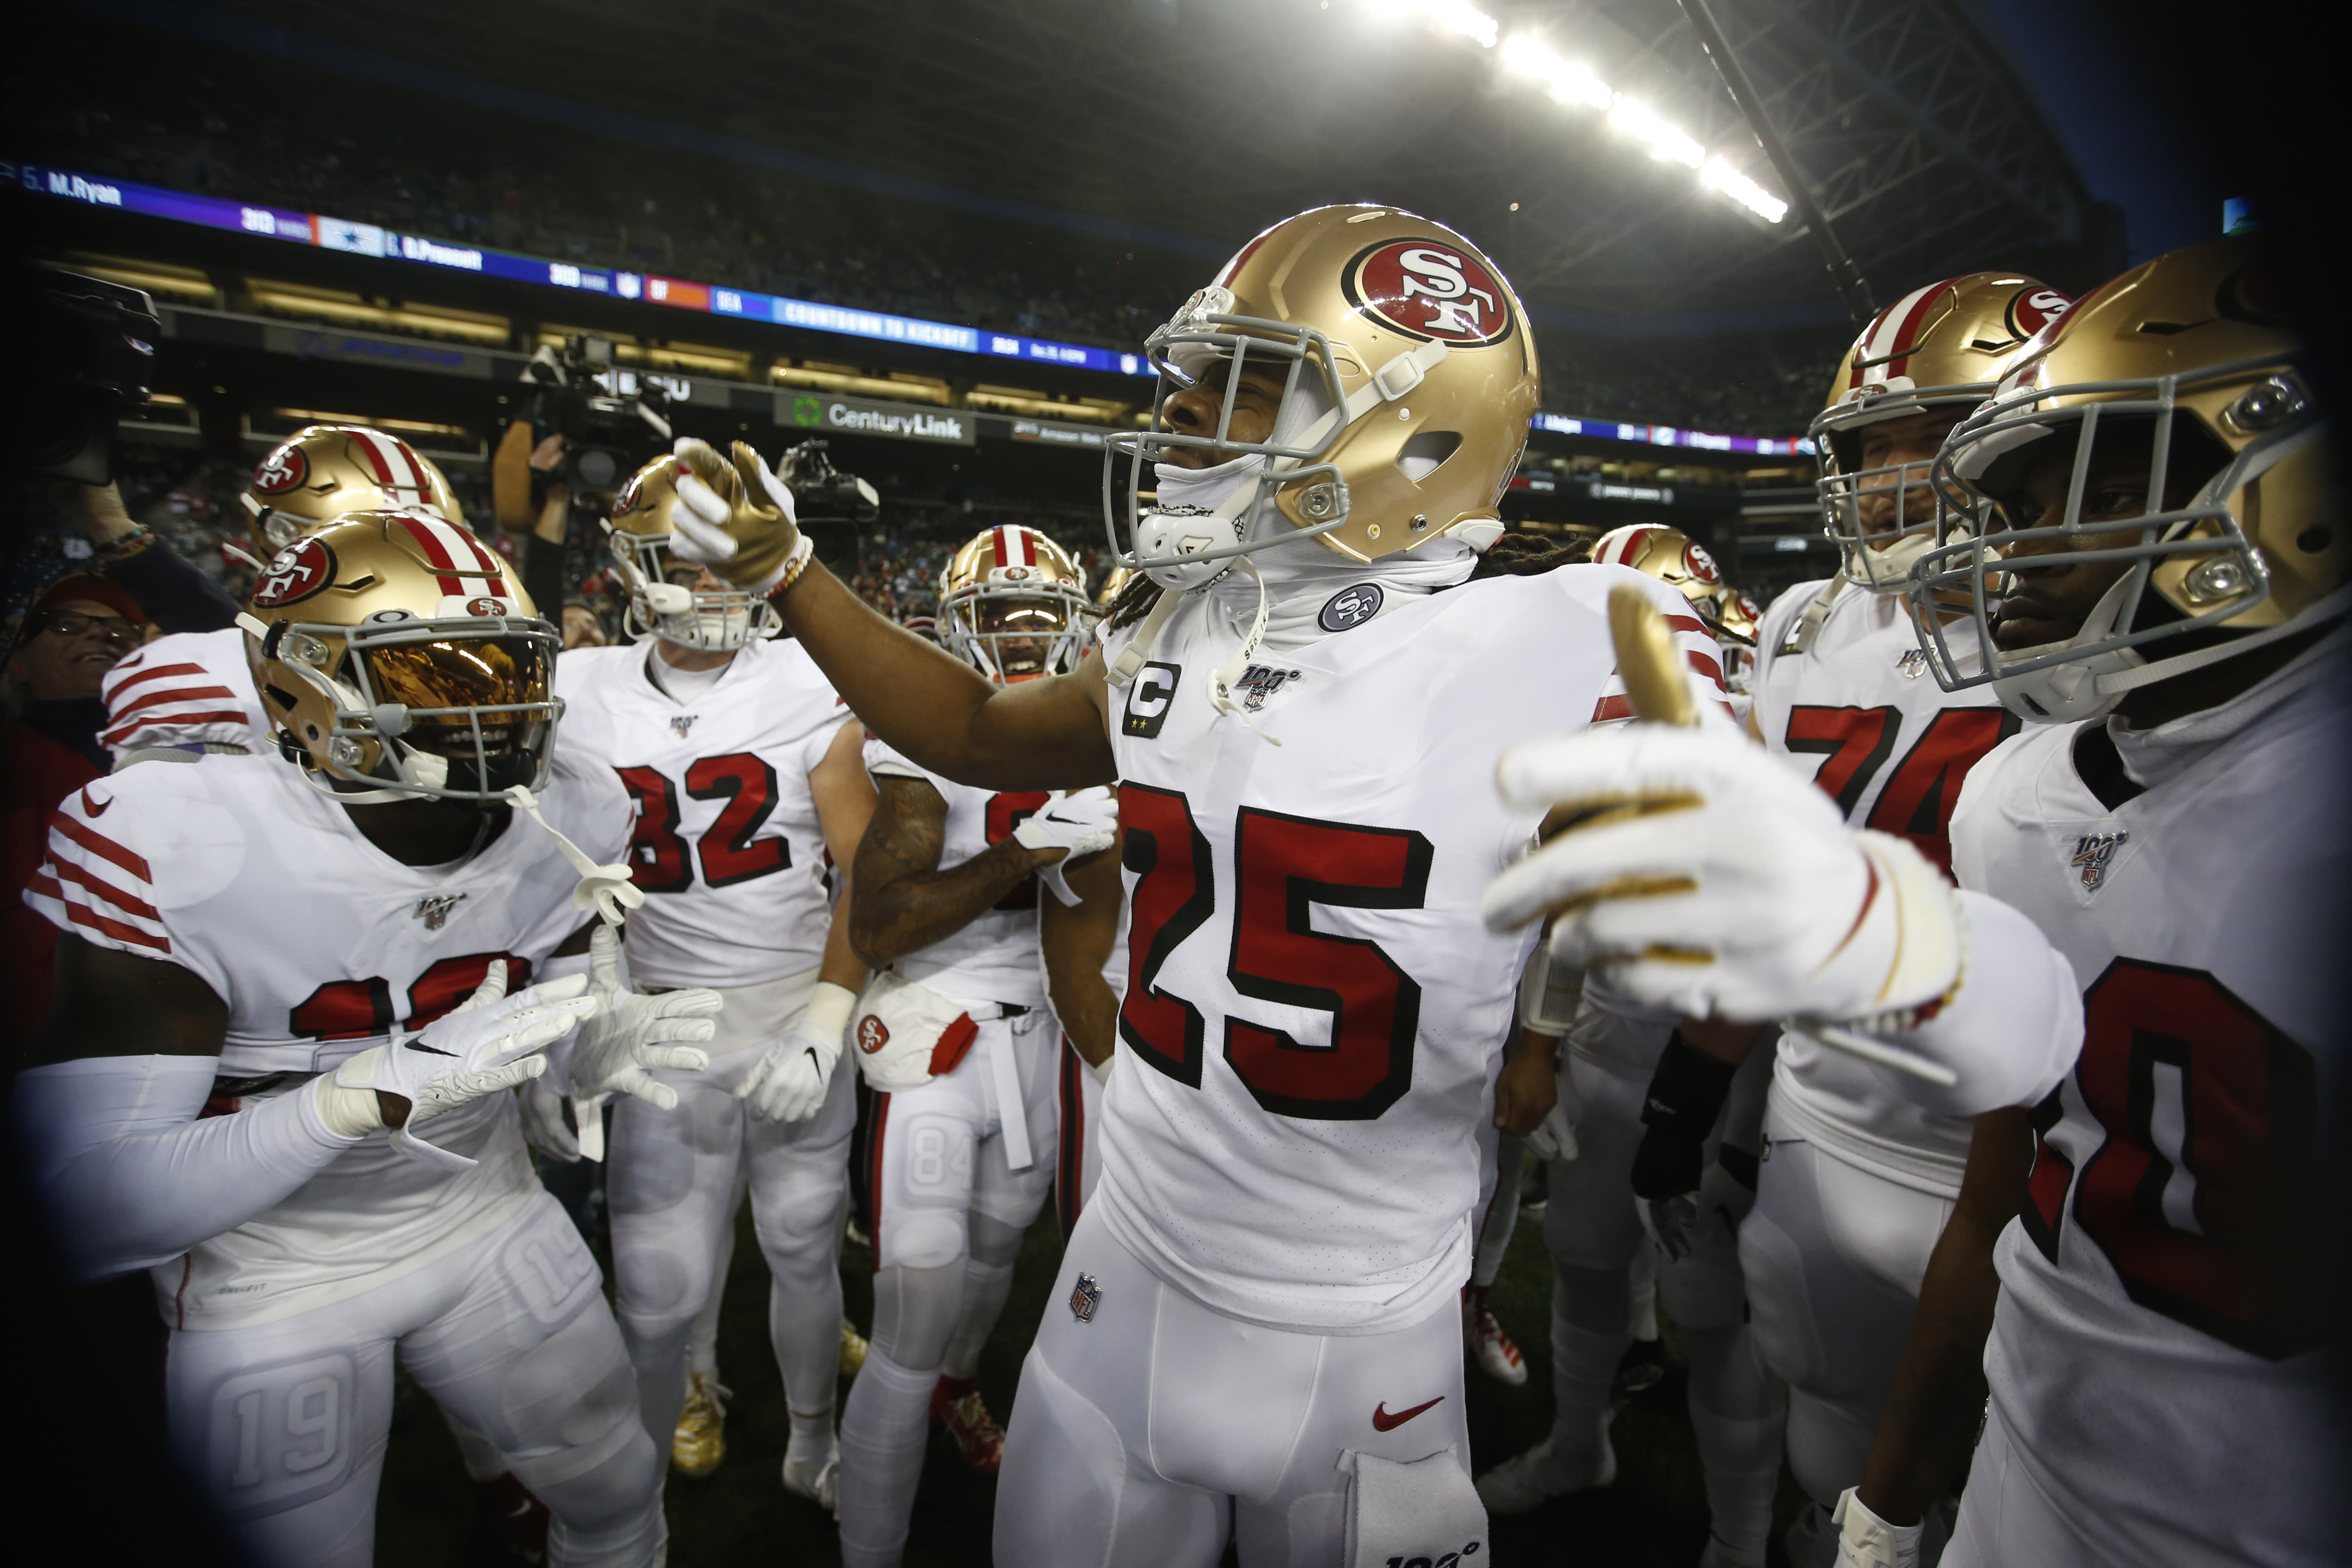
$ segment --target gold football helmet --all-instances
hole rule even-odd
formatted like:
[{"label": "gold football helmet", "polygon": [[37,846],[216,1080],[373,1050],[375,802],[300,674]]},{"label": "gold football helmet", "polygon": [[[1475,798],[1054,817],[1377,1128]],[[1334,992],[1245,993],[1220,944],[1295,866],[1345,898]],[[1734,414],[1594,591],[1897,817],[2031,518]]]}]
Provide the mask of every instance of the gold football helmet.
[{"label": "gold football helmet", "polygon": [[257,466],[240,500],[249,515],[253,543],[264,562],[305,534],[352,511],[418,510],[466,528],[464,512],[439,468],[399,437],[360,426],[312,425],[272,449]]},{"label": "gold football helmet", "polygon": [[1939,410],[1951,419],[1966,414],[1990,395],[2007,359],[2045,325],[2062,316],[2073,304],[2067,295],[2019,273],[1979,272],[1951,279],[1912,291],[1876,315],[1846,353],[1823,408],[1808,429],[1816,452],[1818,493],[1826,533],[1842,548],[1843,575],[1857,585],[1888,593],[1903,591],[1910,564],[1929,545],[1936,526],[1937,508],[1928,482],[1932,459],[1865,467],[1861,432],[1865,426]]},{"label": "gold football helmet", "polygon": [[1093,605],[1087,594],[1085,573],[1061,546],[1039,531],[1024,525],[1007,524],[986,530],[958,549],[940,578],[936,636],[941,646],[1000,683],[1007,684],[1074,670],[1085,652],[1093,623]]},{"label": "gold football helmet", "polygon": [[691,563],[674,559],[672,512],[677,503],[677,479],[690,470],[732,503],[740,503],[749,492],[745,477],[714,449],[697,441],[681,456],[666,454],[645,464],[618,491],[606,527],[616,572],[629,594],[625,630],[634,637],[651,635],[678,646],[708,651],[734,651],[753,639],[775,637],[782,629],[780,613],[768,598],[737,587]]},{"label": "gold football helmet", "polygon": [[285,752],[302,762],[313,783],[345,804],[419,796],[488,803],[517,784],[536,787],[545,777],[561,704],[551,692],[560,633],[542,619],[500,559],[456,524],[415,511],[352,513],[279,550],[257,577],[249,608],[238,617],[257,687]]},{"label": "gold football helmet", "polygon": [[[1304,531],[1345,558],[1365,563],[1450,533],[1481,550],[1502,531],[1496,507],[1523,451],[1540,394],[1537,353],[1520,302],[1496,266],[1446,226],[1391,207],[1336,205],[1290,217],[1251,240],[1144,345],[1160,377],[1150,427],[1106,438],[1105,507],[1114,561],[1179,591],[1205,585],[1242,557]],[[1182,447],[1206,451],[1233,468],[1234,484],[1213,507],[1169,503],[1167,454]],[[1234,439],[1231,418],[1244,367],[1269,367],[1284,378],[1280,408],[1265,440]],[[1212,376],[1223,380],[1225,399],[1213,433],[1180,432],[1168,417],[1169,397]],[[1160,464],[1160,500],[1146,508],[1147,466]]]},{"label": "gold football helmet", "polygon": [[1112,603],[1134,574],[1131,569],[1118,565],[1108,573],[1095,596],[1097,612],[1107,613]]},{"label": "gold football helmet", "polygon": [[[1991,401],[1952,431],[1937,463],[1937,482],[1994,505],[1989,525],[1970,530],[1965,509],[1948,504],[1937,544],[1916,568],[1910,592],[1932,667],[1947,689],[1992,681],[2004,702],[2032,719],[2085,719],[2111,710],[2129,690],[2218,661],[2344,613],[2352,552],[2330,477],[2326,423],[2315,400],[2305,338],[2284,319],[2274,283],[2253,239],[2232,237],[2171,252],[2109,281],[2032,342],[2012,363]],[[2000,601],[2029,573],[2079,564],[2117,575],[2070,637],[2029,647],[2000,646]],[[2063,504],[2037,516],[2021,510],[2027,474],[2054,442],[2071,466]],[[1929,602],[1964,605],[1975,636],[1956,651]],[[2102,507],[2100,468],[2126,472],[2130,494],[2114,487]]]},{"label": "gold football helmet", "polygon": [[1724,672],[1727,688],[1744,692],[1753,657],[1760,612],[1752,598],[1725,582],[1709,552],[1677,529],[1654,524],[1631,524],[1611,531],[1594,542],[1590,558],[1596,563],[1625,566],[1655,576],[1683,594],[1725,653]]}]

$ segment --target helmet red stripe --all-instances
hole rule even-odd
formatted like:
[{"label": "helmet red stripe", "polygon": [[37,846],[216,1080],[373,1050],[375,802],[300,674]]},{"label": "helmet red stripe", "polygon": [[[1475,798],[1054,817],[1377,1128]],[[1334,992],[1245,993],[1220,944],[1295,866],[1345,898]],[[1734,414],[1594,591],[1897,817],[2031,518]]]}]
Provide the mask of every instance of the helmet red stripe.
[{"label": "helmet red stripe", "polygon": [[1948,279],[1921,290],[1906,315],[1891,348],[1894,355],[1882,374],[1882,379],[1891,379],[1905,373],[1908,358],[1916,346],[1916,334],[1923,320],[1931,307],[1957,279]]},{"label": "helmet red stripe", "polygon": [[350,427],[351,442],[364,458],[379,487],[394,488],[398,481],[378,442],[377,433],[359,427]]},{"label": "helmet red stripe", "polygon": [[404,516],[396,521],[418,542],[429,563],[443,570],[436,577],[444,595],[461,596],[468,593],[462,580],[452,574],[458,566],[446,543],[438,537],[438,528],[427,520]]},{"label": "helmet red stripe", "polygon": [[1036,534],[1034,531],[1025,526],[1017,529],[1023,548],[1023,564],[1034,566],[1037,563]]},{"label": "helmet red stripe", "polygon": [[1001,568],[1010,563],[1005,527],[1000,525],[992,531],[992,539],[995,565]]}]

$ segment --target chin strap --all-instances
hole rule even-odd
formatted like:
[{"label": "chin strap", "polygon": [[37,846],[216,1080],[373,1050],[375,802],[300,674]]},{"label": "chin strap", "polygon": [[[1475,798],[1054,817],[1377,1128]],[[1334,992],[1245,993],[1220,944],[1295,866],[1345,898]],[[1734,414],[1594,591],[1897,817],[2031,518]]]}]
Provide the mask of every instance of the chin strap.
[{"label": "chin strap", "polygon": [[1148,658],[1150,649],[1157,636],[1183,596],[1182,593],[1164,587],[1127,647],[1107,669],[1106,680],[1114,687],[1126,687],[1139,674]]},{"label": "chin strap", "polygon": [[572,893],[573,908],[585,911],[593,908],[608,926],[617,927],[623,922],[625,910],[634,910],[643,905],[645,894],[631,882],[631,868],[624,862],[600,866],[543,817],[532,792],[527,786],[514,785],[504,793],[509,804],[523,812],[552,839],[557,848],[581,878]]},{"label": "chin strap", "polygon": [[1270,743],[1280,747],[1282,742],[1258,726],[1232,695],[1233,683],[1240,679],[1261,645],[1267,624],[1269,603],[1264,577],[1253,560],[1246,556],[1237,557],[1235,564],[1249,574],[1257,588],[1256,606],[1251,626],[1233,656],[1208,679],[1208,696],[1213,708],[1220,713],[1230,716]]}]

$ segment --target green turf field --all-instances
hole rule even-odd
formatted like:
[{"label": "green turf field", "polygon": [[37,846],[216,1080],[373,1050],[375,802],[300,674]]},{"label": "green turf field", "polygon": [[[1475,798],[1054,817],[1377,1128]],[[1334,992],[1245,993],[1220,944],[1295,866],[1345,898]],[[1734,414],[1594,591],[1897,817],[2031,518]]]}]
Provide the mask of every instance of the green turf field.
[{"label": "green turf field", "polygon": [[[734,1393],[727,1418],[728,1458],[715,1475],[698,1481],[673,1476],[667,1491],[671,1568],[835,1564],[838,1561],[833,1522],[816,1508],[782,1492],[777,1475],[787,1434],[783,1394],[766,1341],[767,1276],[746,1209],[742,1213],[720,1330],[720,1375]],[[1695,1564],[1706,1541],[1706,1513],[1696,1455],[1684,1412],[1683,1382],[1668,1324],[1669,1371],[1664,1381],[1627,1403],[1612,1428],[1621,1469],[1615,1485],[1601,1492],[1556,1500],[1532,1515],[1495,1521],[1493,1550],[1501,1568],[1558,1564],[1586,1568]],[[385,1568],[435,1568],[467,1563],[470,1493],[447,1432],[428,1398],[403,1377],[381,1498],[378,1563]],[[1481,1470],[1539,1440],[1549,1426],[1549,1270],[1538,1222],[1519,1225],[1492,1298],[1495,1308],[1528,1362],[1528,1384],[1510,1390],[1469,1372],[1469,1422],[1476,1468]],[[908,1568],[987,1564],[993,1487],[963,1472],[947,1439],[935,1432],[905,1558]],[[1001,1420],[1010,1414],[1022,1359],[1055,1283],[1061,1242],[1049,1208],[1028,1236],[1010,1300],[981,1367],[982,1392]],[[861,1326],[870,1323],[869,1256],[852,1245],[842,1258],[848,1312]],[[1799,1500],[1784,1472],[1780,1514],[1785,1522]]]}]

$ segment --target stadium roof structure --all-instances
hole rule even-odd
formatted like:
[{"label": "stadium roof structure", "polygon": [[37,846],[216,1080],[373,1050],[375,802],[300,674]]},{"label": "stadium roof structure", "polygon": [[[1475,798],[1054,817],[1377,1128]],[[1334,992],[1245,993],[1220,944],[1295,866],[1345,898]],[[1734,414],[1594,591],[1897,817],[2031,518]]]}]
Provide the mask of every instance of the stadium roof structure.
[{"label": "stadium roof structure", "polygon": [[[1624,135],[1607,114],[1575,111],[1501,68],[1497,50],[1429,20],[1433,11],[1491,15],[1506,38],[1531,33],[1772,192],[1780,186],[1675,0],[862,0],[855,5],[746,0],[327,0],[304,9],[299,26],[338,45],[471,79],[504,97],[545,95],[681,128],[708,150],[771,148],[812,174],[1213,259],[1265,224],[1316,201],[1374,198],[1448,220],[1492,249],[1556,326],[1602,332],[1832,322],[1841,313],[1797,214],[1767,223]],[[2020,259],[2079,239],[2091,200],[2065,150],[1961,0],[1713,0],[1713,12],[1832,225],[1883,297],[1932,278]],[[164,0],[81,0],[167,27],[205,13]],[[249,33],[275,32],[280,7],[228,0],[210,16]]]}]

